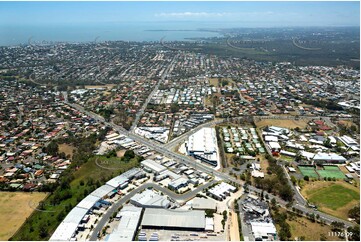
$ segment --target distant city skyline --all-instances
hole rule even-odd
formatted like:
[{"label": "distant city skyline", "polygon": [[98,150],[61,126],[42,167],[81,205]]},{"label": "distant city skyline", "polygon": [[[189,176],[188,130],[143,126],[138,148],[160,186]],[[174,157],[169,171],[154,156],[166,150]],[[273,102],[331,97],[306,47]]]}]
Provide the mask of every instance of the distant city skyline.
[{"label": "distant city skyline", "polygon": [[253,27],[273,27],[296,26],[359,26],[360,22],[360,1],[305,2],[275,2],[271,1],[265,2],[190,2],[186,1],[184,2],[0,2],[0,25],[4,26],[19,25],[58,25],[108,23],[156,22],[177,22],[194,21],[198,22],[239,23],[243,28],[247,23],[251,23]]}]

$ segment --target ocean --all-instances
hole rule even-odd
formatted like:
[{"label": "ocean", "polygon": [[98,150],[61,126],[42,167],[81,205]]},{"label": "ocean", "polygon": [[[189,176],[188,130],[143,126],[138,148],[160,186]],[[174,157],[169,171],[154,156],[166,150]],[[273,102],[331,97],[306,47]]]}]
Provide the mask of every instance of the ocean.
[{"label": "ocean", "polygon": [[125,41],[159,41],[163,36],[165,41],[188,40],[192,38],[213,37],[221,36],[221,34],[216,32],[198,31],[201,29],[210,29],[214,30],[222,28],[226,28],[235,25],[233,24],[225,26],[221,23],[191,22],[160,22],[142,23],[139,22],[135,23],[101,23],[73,24],[59,24],[51,25],[46,23],[39,25],[0,25],[0,46],[8,46],[31,43],[40,43],[44,41],[51,42],[71,42],[112,41],[120,40]]}]

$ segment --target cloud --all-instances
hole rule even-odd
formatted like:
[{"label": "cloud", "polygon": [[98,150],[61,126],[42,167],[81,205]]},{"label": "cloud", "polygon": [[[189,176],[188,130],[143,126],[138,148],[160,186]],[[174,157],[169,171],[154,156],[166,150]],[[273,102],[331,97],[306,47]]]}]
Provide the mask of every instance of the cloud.
[{"label": "cloud", "polygon": [[218,12],[220,13],[214,12],[173,12],[169,13],[158,13],[154,15],[157,17],[176,17],[180,18],[187,17],[221,17],[231,15],[231,13],[223,12]]}]

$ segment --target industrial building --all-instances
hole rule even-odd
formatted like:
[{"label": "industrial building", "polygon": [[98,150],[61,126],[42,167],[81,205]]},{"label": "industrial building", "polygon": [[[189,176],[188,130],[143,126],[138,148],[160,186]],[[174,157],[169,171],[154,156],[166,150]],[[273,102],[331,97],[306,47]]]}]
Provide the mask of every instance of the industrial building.
[{"label": "industrial building", "polygon": [[194,210],[211,210],[215,212],[216,212],[217,208],[216,206],[216,202],[214,200],[210,199],[208,199],[204,198],[196,197],[193,199],[186,203]]},{"label": "industrial building", "polygon": [[117,219],[120,219],[120,221],[117,228],[107,237],[106,241],[132,241],[135,239],[135,235],[141,219],[141,216],[142,208],[135,207],[130,205],[127,205],[123,207],[123,208],[116,216]]},{"label": "industrial building", "polygon": [[212,188],[208,190],[208,194],[214,198],[218,200],[222,200],[229,196],[231,192],[235,192],[236,191],[236,187],[233,186],[223,182],[220,184],[219,184]]},{"label": "industrial building", "polygon": [[164,196],[160,195],[152,190],[146,190],[141,193],[139,193],[135,195],[131,198],[130,203],[134,205],[139,207],[150,208],[167,208],[170,206],[170,202],[166,196]]},{"label": "industrial building", "polygon": [[191,210],[187,211],[181,210],[170,210],[164,209],[146,208],[144,213],[143,218],[141,223],[142,229],[157,229],[180,230],[205,231],[206,226],[206,221],[205,212],[200,210]]},{"label": "industrial building", "polygon": [[68,241],[72,239],[75,236],[79,226],[83,218],[87,213],[88,209],[83,208],[75,207],[69,213],[57,228],[53,234],[50,239],[50,241]]},{"label": "industrial building", "polygon": [[153,160],[148,159],[141,162],[142,167],[146,170],[146,171],[154,173],[156,175],[157,175],[168,169],[166,167],[160,164]]},{"label": "industrial building", "polygon": [[255,239],[255,241],[270,240],[276,240],[277,233],[276,228],[273,223],[261,222],[250,222],[252,233]]},{"label": "industrial building", "polygon": [[186,148],[188,155],[193,156],[198,159],[214,166],[218,166],[218,151],[216,133],[214,128],[203,128],[191,135],[190,135],[187,143],[186,144]]},{"label": "industrial building", "polygon": [[181,189],[179,188],[186,187],[188,184],[189,180],[185,178],[181,177],[172,181],[168,184],[168,188],[175,191]]}]

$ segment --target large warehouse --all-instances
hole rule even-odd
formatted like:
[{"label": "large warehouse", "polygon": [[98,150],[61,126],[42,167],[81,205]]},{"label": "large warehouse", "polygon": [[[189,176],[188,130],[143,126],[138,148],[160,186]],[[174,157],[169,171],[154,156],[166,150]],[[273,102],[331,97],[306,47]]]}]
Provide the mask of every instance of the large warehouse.
[{"label": "large warehouse", "polygon": [[188,210],[184,211],[178,210],[157,209],[153,208],[146,208],[144,213],[143,218],[141,225],[143,229],[158,229],[181,230],[204,231],[206,227],[206,221],[205,212],[200,210]]},{"label": "large warehouse", "polygon": [[188,141],[186,145],[186,150],[187,148],[188,155],[193,156],[198,159],[214,166],[217,166],[218,162],[218,151],[216,133],[214,128],[203,128],[191,135],[190,134]]}]

